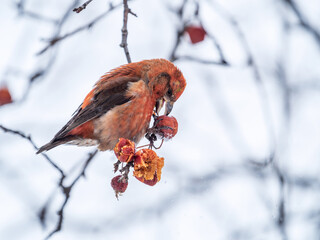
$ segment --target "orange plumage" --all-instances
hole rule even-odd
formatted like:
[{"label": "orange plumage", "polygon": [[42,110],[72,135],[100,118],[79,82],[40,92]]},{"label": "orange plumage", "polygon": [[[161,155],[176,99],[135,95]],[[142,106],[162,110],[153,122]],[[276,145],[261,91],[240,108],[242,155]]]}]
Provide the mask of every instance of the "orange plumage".
[{"label": "orange plumage", "polygon": [[166,102],[166,114],[169,114],[175,101],[181,96],[186,86],[186,82],[180,70],[170,62],[164,59],[153,59],[124,65],[112,70],[101,77],[94,87],[85,98],[83,102],[75,114],[71,119],[54,137],[49,143],[41,147],[37,153],[48,150],[62,144],[67,143],[79,145],[98,145],[99,150],[109,150],[113,149],[120,137],[128,139],[138,143],[147,131],[154,109],[157,113],[162,107],[164,102]]}]

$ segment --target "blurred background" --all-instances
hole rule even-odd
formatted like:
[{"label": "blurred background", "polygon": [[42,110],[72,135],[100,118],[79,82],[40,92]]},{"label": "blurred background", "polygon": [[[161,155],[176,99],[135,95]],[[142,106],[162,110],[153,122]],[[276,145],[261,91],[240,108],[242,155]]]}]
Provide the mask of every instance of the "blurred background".
[{"label": "blurred background", "polygon": [[163,145],[157,153],[165,159],[161,181],[153,187],[142,184],[131,175],[127,191],[117,200],[110,185],[113,175],[113,164],[116,160],[112,152],[103,152],[93,155],[94,147],[61,146],[43,155],[35,155],[36,149],[48,141],[68,120],[101,75],[113,68],[128,62],[120,45],[122,40],[123,12],[123,1],[93,0],[80,14],[71,11],[86,2],[78,0],[2,0],[0,11],[1,26],[0,31],[0,84],[2,104],[0,110],[0,239],[157,239],[265,239],[280,240],[320,239],[320,66],[320,2],[316,0],[174,0],[134,0],[128,2],[130,9],[138,16],[128,15],[128,47],[132,61],[156,58],[165,58],[173,61],[182,71],[187,81],[187,88],[171,113],[180,122],[177,136]]}]

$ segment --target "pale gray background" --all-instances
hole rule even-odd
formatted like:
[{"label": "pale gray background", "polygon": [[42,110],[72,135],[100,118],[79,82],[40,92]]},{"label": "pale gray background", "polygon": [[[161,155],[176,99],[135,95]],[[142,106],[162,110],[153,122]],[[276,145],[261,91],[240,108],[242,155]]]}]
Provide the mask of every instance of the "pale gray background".
[{"label": "pale gray background", "polygon": [[[99,153],[87,170],[86,177],[78,182],[65,209],[63,229],[50,239],[140,239],[255,239],[282,240],[320,239],[320,107],[320,38],[320,2],[316,0],[292,0],[302,17],[313,29],[308,29],[299,23],[299,15],[283,0],[201,0],[199,14],[207,31],[216,38],[230,67],[183,60],[175,62],[184,74],[188,84],[186,90],[175,106],[172,113],[179,121],[179,132],[173,140],[166,142],[158,153],[166,159],[161,181],[155,187],[149,187],[131,177],[128,188],[124,195],[117,202],[110,184],[115,156],[110,152]],[[56,31],[56,26],[50,22],[37,20],[27,15],[19,15],[14,0],[2,0],[0,10],[0,83],[7,84],[16,103],[0,107],[0,125],[30,134],[38,146],[47,142],[67,121],[96,81],[107,71],[127,62],[120,46],[123,11],[121,5],[93,27],[64,40],[40,56],[35,55],[47,44],[40,39],[49,39]],[[57,212],[64,199],[57,185],[59,174],[41,155],[35,155],[35,151],[27,140],[0,130],[0,239],[44,239],[57,223]],[[155,58],[169,58],[174,44],[177,30],[182,24],[174,11],[181,6],[182,1],[156,0],[136,0],[128,3],[138,17],[129,16],[129,49],[133,61]],[[70,183],[79,171],[89,152],[95,149],[64,146],[47,153],[65,172],[74,171],[65,182]],[[108,1],[94,0],[83,12],[70,14],[59,35],[63,35],[90,21],[108,8]],[[60,19],[73,0],[25,0],[25,9],[55,19]],[[209,60],[219,60],[218,51],[209,38],[193,46],[186,34],[177,53]],[[24,98],[30,76],[43,67],[47,69],[46,74],[35,82]],[[53,195],[44,228],[40,223],[37,213]],[[189,0],[183,18],[198,23],[192,17],[196,2]],[[249,50],[254,59],[254,66],[247,64]],[[53,55],[55,60],[48,70],[48,65]],[[260,81],[255,75],[255,69],[261,75]]]}]

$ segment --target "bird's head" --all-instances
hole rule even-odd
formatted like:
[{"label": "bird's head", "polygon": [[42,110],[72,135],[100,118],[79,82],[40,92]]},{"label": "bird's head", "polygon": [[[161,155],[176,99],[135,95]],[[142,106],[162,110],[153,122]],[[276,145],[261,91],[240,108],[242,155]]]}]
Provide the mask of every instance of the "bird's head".
[{"label": "bird's head", "polygon": [[165,114],[168,115],[171,111],[175,102],[176,102],[183,92],[186,86],[186,81],[183,75],[179,69],[175,65],[169,61],[164,59],[155,59],[146,61],[145,70],[146,74],[144,78],[149,87],[156,102],[156,112],[159,113],[165,102]]}]

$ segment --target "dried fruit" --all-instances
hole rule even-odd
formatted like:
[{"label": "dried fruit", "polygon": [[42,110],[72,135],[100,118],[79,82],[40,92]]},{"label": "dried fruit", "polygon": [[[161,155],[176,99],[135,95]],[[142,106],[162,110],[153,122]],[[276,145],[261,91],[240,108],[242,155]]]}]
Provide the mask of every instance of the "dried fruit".
[{"label": "dried fruit", "polygon": [[203,41],[206,34],[206,32],[202,26],[194,26],[190,25],[185,28],[185,32],[187,32],[189,36],[192,43],[193,44]]},{"label": "dried fruit", "polygon": [[164,165],[164,158],[162,158],[158,157],[156,153],[153,150],[149,149],[142,149],[135,153],[134,158],[134,170],[133,175],[140,181],[151,186],[155,185],[161,178],[161,172],[162,168]]},{"label": "dried fruit", "polygon": [[173,138],[176,134],[178,130],[178,124],[177,120],[173,117],[168,117],[170,116],[162,115],[164,116],[159,116],[155,121],[154,127],[156,130],[157,135],[161,136],[159,137],[162,138],[169,139]]},{"label": "dried fruit", "polygon": [[135,151],[135,146],[134,142],[124,138],[120,138],[114,149],[114,152],[116,156],[120,162],[130,162],[132,159],[134,155]]},{"label": "dried fruit", "polygon": [[158,181],[157,174],[157,173],[154,174],[154,178],[151,180],[147,180],[142,177],[137,177],[135,176],[138,180],[150,186],[154,186]]},{"label": "dried fruit", "polygon": [[128,184],[128,183],[127,179],[123,177],[120,175],[119,175],[115,177],[111,180],[111,185],[115,192],[117,199],[119,195],[119,194],[124,193],[126,191]]},{"label": "dried fruit", "polygon": [[4,87],[0,88],[0,106],[7,104],[12,103],[12,100],[11,95],[7,87]]}]

